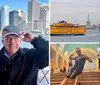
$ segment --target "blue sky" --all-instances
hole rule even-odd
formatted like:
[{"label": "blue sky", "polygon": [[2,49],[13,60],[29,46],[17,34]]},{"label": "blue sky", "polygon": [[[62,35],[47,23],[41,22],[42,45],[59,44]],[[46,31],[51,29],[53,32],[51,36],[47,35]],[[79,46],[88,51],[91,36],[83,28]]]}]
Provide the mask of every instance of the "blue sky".
[{"label": "blue sky", "polygon": [[[16,11],[19,7],[20,8],[24,11],[27,12],[27,10],[28,0],[0,0],[0,7],[4,5],[8,5],[9,6],[9,10],[13,10],[16,9]],[[47,3],[48,5],[49,1],[50,0],[37,0],[43,3]]]}]

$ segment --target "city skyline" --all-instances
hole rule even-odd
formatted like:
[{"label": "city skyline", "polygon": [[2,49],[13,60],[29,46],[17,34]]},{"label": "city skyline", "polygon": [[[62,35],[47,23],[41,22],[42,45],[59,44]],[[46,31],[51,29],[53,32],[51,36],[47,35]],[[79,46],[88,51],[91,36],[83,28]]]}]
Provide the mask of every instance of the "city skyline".
[{"label": "city skyline", "polygon": [[[0,2],[0,9],[3,5],[6,5],[9,6],[9,11],[12,11],[12,10],[18,10],[19,8],[26,13],[26,17],[27,17],[27,12],[28,12],[28,0],[13,0],[13,1],[10,1],[10,0],[3,0]],[[49,0],[36,0],[42,3],[42,4],[48,4],[49,3]],[[27,18],[26,19],[27,19]]]},{"label": "city skyline", "polygon": [[98,24],[99,21],[100,23],[100,14],[99,16],[100,12],[100,1],[98,0],[51,0],[50,6],[50,10],[51,22],[50,20],[51,24],[62,20],[68,21],[74,23],[86,24],[86,23],[88,19],[88,17],[87,19],[89,13],[90,17],[90,20],[91,24]]},{"label": "city skyline", "polygon": [[[27,11],[28,0],[12,0],[14,1],[6,0],[2,0],[0,3],[0,7],[4,5],[7,5],[11,8],[8,9],[13,10],[20,8],[24,11],[26,10]],[[48,4],[49,2],[49,0],[36,0],[39,1],[44,4]],[[19,2],[19,3],[18,4],[18,2]]]},{"label": "city skyline", "polygon": [[[3,15],[3,12],[1,9],[1,13],[2,15],[0,17],[2,18],[0,22],[5,21],[3,20],[9,21],[8,24],[3,23],[5,24],[0,23],[2,24],[0,24],[1,26],[0,28],[3,29],[4,27],[5,26],[11,24],[9,25],[14,25],[21,29],[22,30],[27,30],[32,31],[33,29],[36,30],[40,30],[41,32],[45,32],[43,31],[47,32],[47,30],[49,27],[48,23],[50,22],[48,22],[49,18],[48,20],[49,16],[49,4],[44,4],[41,2],[37,0],[28,0],[27,5],[27,12],[23,11],[22,8],[15,9],[11,10],[9,5],[5,5],[1,6],[1,8],[4,7],[8,7],[9,11],[8,9],[8,14],[7,14],[5,10]],[[4,15],[8,15],[9,16],[9,19],[6,18],[2,16]],[[32,23],[32,27],[30,27],[31,25]],[[6,10],[6,9],[7,8],[3,9]],[[28,29],[29,28],[31,29]]]}]

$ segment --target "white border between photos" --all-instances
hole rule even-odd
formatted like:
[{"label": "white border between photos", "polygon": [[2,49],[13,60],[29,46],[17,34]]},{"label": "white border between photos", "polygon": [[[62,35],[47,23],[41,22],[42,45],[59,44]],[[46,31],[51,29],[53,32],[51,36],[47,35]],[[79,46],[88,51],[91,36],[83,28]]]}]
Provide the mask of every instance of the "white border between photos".
[{"label": "white border between photos", "polygon": [[50,72],[51,74],[50,67],[50,0],[49,1],[49,84],[47,85],[50,85]]},{"label": "white border between photos", "polygon": [[100,44],[100,42],[51,42],[48,44]]}]

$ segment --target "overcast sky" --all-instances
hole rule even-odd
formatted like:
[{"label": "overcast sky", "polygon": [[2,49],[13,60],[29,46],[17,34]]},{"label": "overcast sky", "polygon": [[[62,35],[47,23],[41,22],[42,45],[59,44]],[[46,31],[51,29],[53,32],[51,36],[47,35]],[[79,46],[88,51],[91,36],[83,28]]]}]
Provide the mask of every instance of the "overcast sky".
[{"label": "overcast sky", "polygon": [[90,20],[92,24],[98,24],[96,23],[100,22],[100,0],[50,0],[50,17],[51,17],[50,19],[51,23],[57,22],[61,20],[64,20],[74,23],[86,24],[87,20],[88,13],[90,16]]}]

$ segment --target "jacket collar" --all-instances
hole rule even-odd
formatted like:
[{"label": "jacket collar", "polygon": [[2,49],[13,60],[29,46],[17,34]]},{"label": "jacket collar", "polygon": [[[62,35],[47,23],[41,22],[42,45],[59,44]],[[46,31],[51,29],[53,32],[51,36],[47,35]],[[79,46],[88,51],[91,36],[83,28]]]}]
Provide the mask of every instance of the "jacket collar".
[{"label": "jacket collar", "polygon": [[[20,49],[18,50],[21,56],[24,56],[25,52],[22,48],[18,48]],[[2,47],[0,51],[0,54],[3,55],[4,55],[4,51],[5,47]]]},{"label": "jacket collar", "polygon": [[[22,60],[24,59],[22,59],[25,55],[25,51],[21,48],[19,48],[18,53],[19,51],[19,56],[21,57],[16,57],[17,59],[14,63],[12,69],[9,80],[12,82],[16,77],[16,75],[19,75],[19,73],[21,70],[22,64]],[[4,48],[5,50],[4,46],[0,51],[0,58],[1,62],[4,56]]]}]

